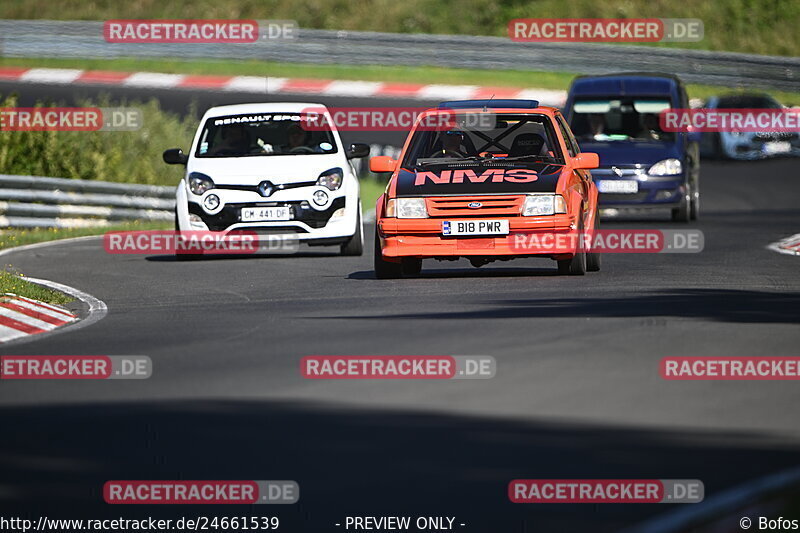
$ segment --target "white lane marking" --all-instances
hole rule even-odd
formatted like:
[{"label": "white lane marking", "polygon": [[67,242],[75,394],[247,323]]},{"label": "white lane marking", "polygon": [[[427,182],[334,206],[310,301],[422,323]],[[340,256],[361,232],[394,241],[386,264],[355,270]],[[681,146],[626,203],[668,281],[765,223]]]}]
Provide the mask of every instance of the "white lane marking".
[{"label": "white lane marking", "polygon": [[768,245],[767,248],[776,252],[789,255],[800,255],[800,233],[799,233]]},{"label": "white lane marking", "polygon": [[12,310],[2,306],[0,306],[0,315],[28,325],[34,327],[47,331],[54,329],[59,326],[49,323],[27,315],[17,311]]},{"label": "white lane marking", "polygon": [[65,322],[70,322],[77,318],[73,315],[68,315],[66,311],[57,311],[43,305],[34,303],[28,300],[25,300],[15,297],[6,302],[17,306],[26,308],[36,312]]},{"label": "white lane marking", "polygon": [[379,82],[351,81],[342,80],[331,82],[321,93],[330,96],[352,96],[356,97],[373,96],[379,91],[383,84]]},{"label": "white lane marking", "polygon": [[65,83],[67,84],[72,83],[83,74],[84,70],[74,69],[33,68],[20,75],[19,80],[27,82],[54,83]]},{"label": "white lane marking", "polygon": [[28,334],[24,332],[15,329],[4,325],[0,325],[0,343],[5,343],[8,341],[22,337],[28,336]]},{"label": "white lane marking", "polygon": [[435,84],[422,87],[416,94],[416,98],[453,100],[464,99],[469,99],[479,87],[471,85],[441,85]]},{"label": "white lane marking", "polygon": [[123,80],[122,85],[126,86],[137,87],[174,88],[184,79],[185,75],[175,74],[154,73],[146,72],[139,72],[131,75]]}]

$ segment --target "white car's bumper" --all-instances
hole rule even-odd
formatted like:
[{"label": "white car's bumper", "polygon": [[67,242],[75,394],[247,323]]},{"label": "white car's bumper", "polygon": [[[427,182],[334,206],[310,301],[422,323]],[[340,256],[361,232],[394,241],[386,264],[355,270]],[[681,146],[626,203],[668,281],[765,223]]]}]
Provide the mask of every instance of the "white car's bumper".
[{"label": "white car's bumper", "polygon": [[[184,181],[179,185],[176,193],[177,207],[176,214],[178,230],[206,230],[223,232],[242,231],[252,231],[264,236],[277,235],[292,235],[301,241],[322,244],[336,244],[347,240],[359,231],[360,209],[358,182],[353,178],[346,181],[339,190],[332,191],[316,186],[301,187],[276,191],[267,198],[254,191],[225,188],[214,188],[199,196],[188,191]],[[241,221],[241,209],[250,207],[290,207],[290,220],[270,221]],[[221,200],[221,206],[210,212],[203,205],[203,200],[210,194],[216,194]],[[313,194],[322,189],[328,196],[328,201],[322,206],[315,204]]]}]

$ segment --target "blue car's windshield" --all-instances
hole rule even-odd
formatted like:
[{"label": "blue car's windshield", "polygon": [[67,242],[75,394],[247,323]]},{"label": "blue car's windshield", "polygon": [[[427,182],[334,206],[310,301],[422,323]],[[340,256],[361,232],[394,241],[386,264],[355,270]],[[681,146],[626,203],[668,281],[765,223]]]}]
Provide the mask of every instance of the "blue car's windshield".
[{"label": "blue car's windshield", "polygon": [[659,125],[659,113],[671,107],[670,102],[662,98],[649,98],[627,97],[601,98],[593,97],[575,100],[570,117],[570,126],[578,141],[601,142],[622,142],[673,143],[676,135],[671,132],[664,132]]}]

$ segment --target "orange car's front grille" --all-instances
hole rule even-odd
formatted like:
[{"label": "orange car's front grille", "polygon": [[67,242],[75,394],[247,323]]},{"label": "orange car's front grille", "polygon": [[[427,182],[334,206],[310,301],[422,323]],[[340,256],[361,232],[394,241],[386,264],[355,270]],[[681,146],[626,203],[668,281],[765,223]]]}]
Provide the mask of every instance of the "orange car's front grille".
[{"label": "orange car's front grille", "polygon": [[507,196],[480,196],[458,197],[430,197],[426,199],[427,209],[430,217],[474,217],[497,216],[520,216],[521,208],[525,197],[521,195]]}]

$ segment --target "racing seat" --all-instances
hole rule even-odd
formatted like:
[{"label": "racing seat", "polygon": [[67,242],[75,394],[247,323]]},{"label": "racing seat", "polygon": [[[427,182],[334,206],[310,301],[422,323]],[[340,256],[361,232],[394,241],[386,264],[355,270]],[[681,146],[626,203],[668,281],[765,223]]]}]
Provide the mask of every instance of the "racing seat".
[{"label": "racing seat", "polygon": [[540,135],[536,133],[523,133],[516,136],[513,141],[509,152],[508,157],[531,155],[540,155],[542,148],[545,143],[545,139]]}]

